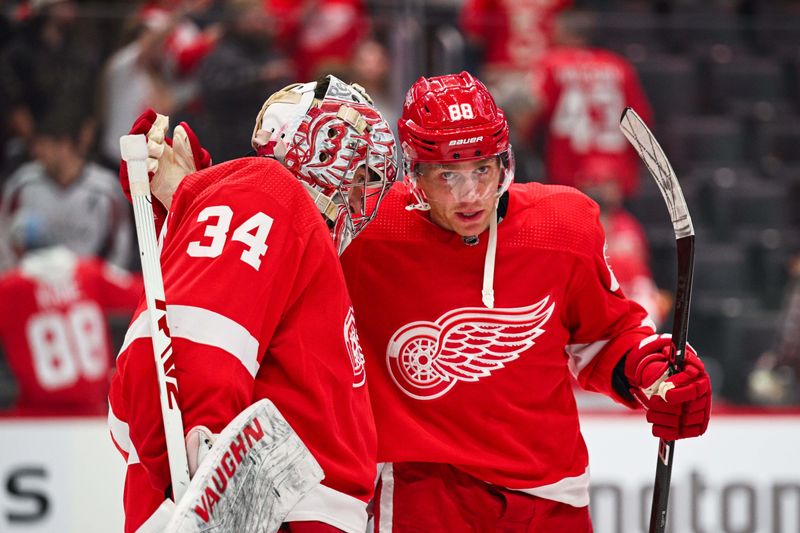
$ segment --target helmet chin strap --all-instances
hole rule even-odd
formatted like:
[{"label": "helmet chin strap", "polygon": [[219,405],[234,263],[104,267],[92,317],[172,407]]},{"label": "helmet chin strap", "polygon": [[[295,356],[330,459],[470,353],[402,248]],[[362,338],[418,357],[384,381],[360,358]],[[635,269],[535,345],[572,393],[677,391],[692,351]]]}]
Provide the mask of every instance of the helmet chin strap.
[{"label": "helmet chin strap", "polygon": [[484,270],[482,294],[482,301],[486,307],[492,309],[495,301],[493,283],[494,279],[495,261],[497,242],[497,227],[498,223],[497,216],[497,203],[496,201],[493,210],[489,220],[489,237],[484,265]]},{"label": "helmet chin strap", "polygon": [[405,210],[408,211],[418,210],[421,211],[430,211],[430,205],[423,201],[419,201],[419,202],[405,206]]}]

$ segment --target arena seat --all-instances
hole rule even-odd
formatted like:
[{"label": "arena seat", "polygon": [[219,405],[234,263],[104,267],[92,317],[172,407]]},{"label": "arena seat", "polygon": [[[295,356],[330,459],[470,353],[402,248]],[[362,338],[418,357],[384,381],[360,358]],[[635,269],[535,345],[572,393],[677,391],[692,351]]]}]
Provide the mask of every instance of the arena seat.
[{"label": "arena seat", "polygon": [[653,107],[657,124],[662,124],[673,117],[691,115],[698,111],[698,75],[696,66],[692,60],[683,56],[669,55],[656,55],[639,62],[635,65],[644,89]]},{"label": "arena seat", "polygon": [[718,62],[712,61],[709,66],[709,81],[715,107],[721,111],[736,111],[759,105],[770,104],[778,110],[785,110],[789,107],[788,92],[788,86],[781,63],[770,57],[759,57],[748,55],[740,55],[724,62]]},{"label": "arena seat", "polygon": [[735,118],[724,116],[702,116],[675,118],[669,125],[664,140],[665,148],[676,171],[684,171],[698,165],[738,165],[744,160],[745,134],[742,122]]}]

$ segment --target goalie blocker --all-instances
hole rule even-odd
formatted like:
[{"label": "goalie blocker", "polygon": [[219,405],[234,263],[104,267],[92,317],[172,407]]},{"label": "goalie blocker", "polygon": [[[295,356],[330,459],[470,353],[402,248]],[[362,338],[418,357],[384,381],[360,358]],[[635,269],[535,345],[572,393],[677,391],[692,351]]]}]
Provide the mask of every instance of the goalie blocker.
[{"label": "goalie blocker", "polygon": [[324,478],[323,471],[302,441],[272,403],[263,398],[240,413],[218,436],[193,477],[185,496],[176,504],[167,499],[152,517],[138,529],[139,533],[153,533],[228,532],[275,532],[298,501]]}]

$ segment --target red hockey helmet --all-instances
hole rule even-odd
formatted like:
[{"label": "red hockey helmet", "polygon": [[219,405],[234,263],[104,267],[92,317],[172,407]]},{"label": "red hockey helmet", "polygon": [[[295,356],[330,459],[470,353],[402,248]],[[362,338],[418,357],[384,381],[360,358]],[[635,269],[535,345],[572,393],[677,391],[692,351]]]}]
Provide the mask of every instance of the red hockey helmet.
[{"label": "red hockey helmet", "polygon": [[509,128],[503,111],[498,108],[492,96],[484,84],[467,72],[456,74],[418,79],[409,90],[406,96],[398,128],[406,169],[406,177],[412,186],[412,190],[417,188],[414,173],[417,163],[442,163],[482,159],[494,156],[500,157],[505,171],[498,190],[498,196],[508,188],[513,180],[513,155],[509,139]]}]

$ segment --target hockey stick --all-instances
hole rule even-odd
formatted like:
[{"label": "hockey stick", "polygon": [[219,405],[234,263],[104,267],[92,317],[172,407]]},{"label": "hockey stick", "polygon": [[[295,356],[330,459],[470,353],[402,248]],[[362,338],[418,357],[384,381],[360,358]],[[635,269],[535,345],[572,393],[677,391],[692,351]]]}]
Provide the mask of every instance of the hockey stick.
[{"label": "hockey stick", "polygon": [[169,462],[173,500],[179,502],[189,486],[189,472],[184,437],[184,430],[178,400],[178,386],[166,310],[165,295],[156,236],[146,161],[148,155],[145,135],[125,135],[120,138],[121,157],[127,163],[136,230],[142,266],[150,330],[158,379],[160,402]]},{"label": "hockey stick", "polygon": [[[694,252],[694,229],[683,194],[676,176],[665,154],[653,135],[635,111],[629,107],[623,111],[620,123],[621,130],[645,164],[658,186],[667,205],[676,238],[677,258],[677,282],[673,320],[672,336],[674,348],[670,362],[670,375],[683,369],[687,336],[693,274]],[[666,525],[669,493],[675,442],[660,439],[649,528],[649,533],[664,533]]]}]

